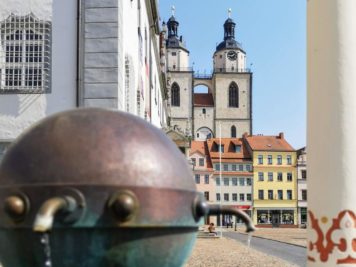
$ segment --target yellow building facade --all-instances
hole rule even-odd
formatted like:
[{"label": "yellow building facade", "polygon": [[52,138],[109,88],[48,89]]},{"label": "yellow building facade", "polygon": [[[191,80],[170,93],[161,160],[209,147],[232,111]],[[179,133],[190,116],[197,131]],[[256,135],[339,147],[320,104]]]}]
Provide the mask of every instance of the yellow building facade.
[{"label": "yellow building facade", "polygon": [[296,152],[286,141],[283,134],[276,136],[244,136],[244,139],[248,144],[252,154],[253,166],[253,220],[256,225],[260,227],[296,227],[298,222],[297,205],[298,201],[297,188],[297,180],[296,163],[297,157]]}]

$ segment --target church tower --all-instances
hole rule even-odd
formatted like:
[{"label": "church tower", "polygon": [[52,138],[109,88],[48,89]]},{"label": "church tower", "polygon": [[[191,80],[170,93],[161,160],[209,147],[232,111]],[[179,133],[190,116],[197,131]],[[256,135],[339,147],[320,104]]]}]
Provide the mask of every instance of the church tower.
[{"label": "church tower", "polygon": [[[213,58],[213,71],[211,75],[204,75],[194,74],[192,69],[189,66],[189,53],[184,44],[182,37],[178,37],[178,30],[179,24],[174,15],[174,8],[172,8],[173,13],[167,24],[167,30],[168,36],[166,36],[167,83],[169,95],[169,109],[170,125],[175,131],[179,132],[186,137],[191,137],[195,140],[205,140],[214,137],[220,137],[219,130],[221,124],[221,135],[223,138],[236,137],[241,137],[245,133],[252,134],[252,73],[246,66],[246,54],[241,45],[235,38],[235,30],[236,24],[231,17],[231,10],[229,10],[229,16],[224,25],[224,36],[223,40],[216,48]],[[201,85],[208,87],[208,93],[194,93],[194,87],[199,86]]]},{"label": "church tower", "polygon": [[224,39],[216,48],[213,58],[213,65],[214,69],[213,73],[214,95],[215,108],[214,112],[215,136],[218,137],[220,124],[221,124],[221,133],[222,137],[241,137],[245,132],[252,134],[252,73],[246,66],[246,54],[241,45],[235,38],[235,30],[236,24],[231,17],[231,10],[229,10],[229,16],[224,25]]},{"label": "church tower", "polygon": [[192,136],[192,95],[193,73],[192,68],[189,67],[189,52],[185,46],[182,35],[179,38],[178,31],[179,24],[174,15],[175,10],[172,6],[172,15],[167,23],[167,28],[168,36],[166,39],[166,46],[167,72],[168,98],[170,125],[177,131],[187,136]]}]

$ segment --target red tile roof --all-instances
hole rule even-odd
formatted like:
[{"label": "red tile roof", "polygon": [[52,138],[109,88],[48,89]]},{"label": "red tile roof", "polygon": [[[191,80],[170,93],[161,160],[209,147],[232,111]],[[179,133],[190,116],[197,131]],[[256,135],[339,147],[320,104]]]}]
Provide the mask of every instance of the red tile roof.
[{"label": "red tile roof", "polygon": [[[224,146],[224,152],[220,154],[222,159],[226,160],[230,159],[231,160],[236,160],[236,162],[240,162],[244,160],[250,161],[251,159],[251,155],[250,155],[246,146],[242,141],[242,138],[223,138],[222,137],[221,142]],[[207,139],[207,143],[211,158],[215,163],[215,159],[219,159],[220,155],[218,151],[218,146],[220,143],[220,139],[218,138],[213,138],[208,140]],[[237,153],[236,151],[235,153],[235,145],[241,145],[241,151]]]},{"label": "red tile roof", "polygon": [[191,144],[190,156],[195,153],[197,152],[202,154],[206,156],[207,166],[208,169],[212,169],[213,168],[210,156],[208,149],[208,147],[205,141],[192,141]]},{"label": "red tile roof", "polygon": [[244,137],[251,149],[256,151],[289,151],[291,152],[296,150],[284,139],[284,135],[285,134],[281,133],[277,136],[262,136],[264,135],[247,136],[245,135]]},{"label": "red tile roof", "polygon": [[192,155],[194,153],[199,152],[204,155],[205,155],[205,150],[204,141],[192,141],[191,144],[190,155]]},{"label": "red tile roof", "polygon": [[194,96],[194,106],[199,107],[212,107],[214,106],[214,102],[213,95],[209,93],[208,94],[204,93],[195,93]]}]

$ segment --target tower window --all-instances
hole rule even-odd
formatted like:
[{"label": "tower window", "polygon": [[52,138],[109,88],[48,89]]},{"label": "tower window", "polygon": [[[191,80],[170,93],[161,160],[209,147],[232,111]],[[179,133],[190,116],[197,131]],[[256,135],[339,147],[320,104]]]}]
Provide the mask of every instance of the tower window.
[{"label": "tower window", "polygon": [[175,83],[172,85],[171,94],[171,104],[172,106],[176,106],[179,107],[180,105],[180,89],[177,83]]},{"label": "tower window", "polygon": [[177,55],[176,52],[172,52],[172,56],[176,56]]},{"label": "tower window", "polygon": [[206,109],[204,107],[202,110],[202,114],[206,114]]},{"label": "tower window", "polygon": [[0,53],[0,92],[7,91],[33,93],[44,92],[49,92],[50,78],[51,23],[46,21],[41,21],[32,14],[24,16],[19,16],[11,15],[5,20],[0,22],[0,38],[2,41],[0,45],[0,50],[5,53]]},{"label": "tower window", "polygon": [[233,125],[231,128],[231,136],[232,138],[236,138],[236,127]]},{"label": "tower window", "polygon": [[239,101],[238,88],[236,84],[232,82],[229,88],[229,107],[239,107]]}]

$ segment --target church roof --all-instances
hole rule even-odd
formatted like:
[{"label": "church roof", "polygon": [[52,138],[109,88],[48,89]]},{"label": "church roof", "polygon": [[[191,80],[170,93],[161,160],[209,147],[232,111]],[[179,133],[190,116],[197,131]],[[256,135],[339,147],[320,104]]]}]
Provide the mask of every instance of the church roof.
[{"label": "church roof", "polygon": [[214,106],[214,102],[213,95],[209,93],[195,93],[194,96],[194,106],[197,107],[212,107]]},{"label": "church roof", "polygon": [[216,52],[225,49],[237,49],[245,53],[245,51],[243,49],[241,44],[235,40],[231,39],[232,40],[225,40],[220,43],[216,48]]}]

